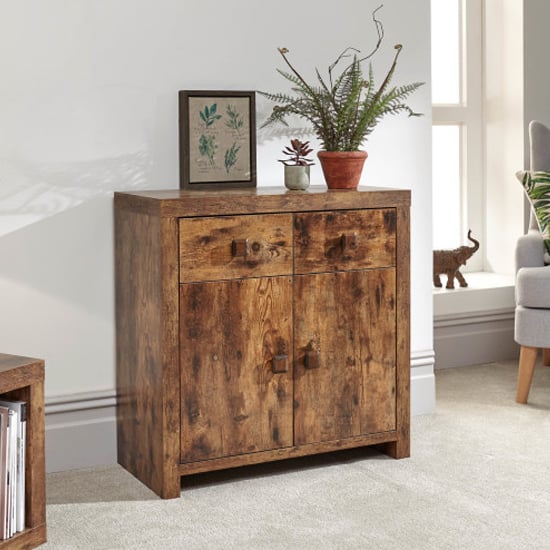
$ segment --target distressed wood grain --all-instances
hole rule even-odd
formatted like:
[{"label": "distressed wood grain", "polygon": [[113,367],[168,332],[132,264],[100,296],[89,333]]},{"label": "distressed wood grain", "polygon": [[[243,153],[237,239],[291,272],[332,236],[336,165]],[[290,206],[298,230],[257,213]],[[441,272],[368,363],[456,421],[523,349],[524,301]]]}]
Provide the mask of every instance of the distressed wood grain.
[{"label": "distressed wood grain", "polygon": [[179,496],[181,475],[380,443],[389,455],[399,458],[410,454],[410,309],[409,222],[410,191],[369,187],[355,191],[331,191],[313,186],[303,193],[267,188],[208,191],[170,190],[115,194],[118,427],[119,462],[164,498]]},{"label": "distressed wood grain", "polygon": [[386,267],[395,265],[395,256],[396,238],[395,234],[396,218],[395,209],[374,209],[376,210],[332,211],[328,212],[297,214],[295,218],[295,273],[302,274],[340,270],[363,269],[374,267]]},{"label": "distressed wood grain", "polygon": [[274,358],[288,357],[291,366],[291,277],[267,277],[215,283],[186,284],[181,286],[181,358],[182,398],[181,422],[182,438],[182,461],[193,461],[253,452],[292,445],[292,368],[273,373]]},{"label": "distressed wood grain", "polygon": [[288,214],[266,216],[262,215],[207,218],[191,218],[181,219],[179,223],[180,233],[180,282],[188,282],[238,278],[242,277],[288,275],[292,273],[292,216]]},{"label": "distressed wood grain", "polygon": [[396,409],[397,437],[395,441],[385,444],[386,452],[394,458],[405,458],[410,456],[410,208],[398,207],[397,212],[397,222],[396,233],[397,237],[396,292],[396,310],[397,314],[396,333]]},{"label": "distressed wood grain", "polygon": [[[295,443],[299,445],[321,441],[337,440],[359,435],[395,429],[395,277],[393,269],[370,271],[356,271],[296,277],[294,286],[295,330]],[[307,368],[306,356],[313,349],[319,354],[319,368]]]},{"label": "distressed wood grain", "polygon": [[175,218],[184,217],[211,216],[267,213],[337,211],[410,206],[411,194],[410,190],[384,188],[372,186],[355,190],[327,190],[326,186],[312,185],[307,190],[298,192],[290,191],[281,186],[277,187],[259,187],[255,189],[234,189],[210,191],[193,191],[177,189],[155,190],[126,193],[118,192],[114,194],[115,207],[149,214],[154,216]]},{"label": "distressed wood grain", "polygon": [[167,498],[179,496],[180,491],[177,464],[179,453],[179,368],[177,354],[178,324],[178,297],[177,224],[175,220],[164,220],[144,214],[120,210],[115,217],[116,276],[115,295],[117,343],[116,348],[117,376],[117,442],[118,462],[156,492]]}]

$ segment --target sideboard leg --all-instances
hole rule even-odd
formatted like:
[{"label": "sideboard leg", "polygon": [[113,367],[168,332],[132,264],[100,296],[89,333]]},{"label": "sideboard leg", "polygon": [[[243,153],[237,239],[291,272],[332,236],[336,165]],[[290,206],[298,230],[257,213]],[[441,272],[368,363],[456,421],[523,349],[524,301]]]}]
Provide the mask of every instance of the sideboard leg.
[{"label": "sideboard leg", "polygon": [[181,495],[181,478],[178,474],[178,476],[164,482],[163,486],[160,493],[160,497],[163,499],[168,499],[179,498]]},{"label": "sideboard leg", "polygon": [[410,442],[408,438],[402,438],[400,440],[384,444],[383,448],[383,452],[393,458],[397,459],[410,457]]}]

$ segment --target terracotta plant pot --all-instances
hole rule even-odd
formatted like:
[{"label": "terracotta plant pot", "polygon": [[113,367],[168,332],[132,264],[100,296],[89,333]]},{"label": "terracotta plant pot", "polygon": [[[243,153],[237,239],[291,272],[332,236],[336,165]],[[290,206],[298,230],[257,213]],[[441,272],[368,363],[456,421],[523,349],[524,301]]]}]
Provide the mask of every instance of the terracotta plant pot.
[{"label": "terracotta plant pot", "polygon": [[356,189],[358,186],[364,163],[368,155],[366,151],[353,151],[349,152],[329,151],[319,151],[318,155],[323,171],[326,182],[329,189]]}]

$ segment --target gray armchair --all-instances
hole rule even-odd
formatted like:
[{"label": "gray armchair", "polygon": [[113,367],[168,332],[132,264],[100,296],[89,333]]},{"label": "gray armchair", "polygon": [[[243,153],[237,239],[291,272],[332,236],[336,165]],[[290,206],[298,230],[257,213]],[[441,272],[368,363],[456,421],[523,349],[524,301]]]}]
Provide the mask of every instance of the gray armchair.
[{"label": "gray armchair", "polygon": [[[516,250],[516,299],[515,322],[515,340],[521,346],[516,399],[517,403],[526,403],[530,388],[539,349],[541,349],[543,365],[550,366],[550,265],[544,264],[544,242],[534,215],[531,211],[530,225],[527,233],[518,239]],[[531,171],[550,171],[550,129],[540,122],[532,121],[529,126],[530,150]]]}]

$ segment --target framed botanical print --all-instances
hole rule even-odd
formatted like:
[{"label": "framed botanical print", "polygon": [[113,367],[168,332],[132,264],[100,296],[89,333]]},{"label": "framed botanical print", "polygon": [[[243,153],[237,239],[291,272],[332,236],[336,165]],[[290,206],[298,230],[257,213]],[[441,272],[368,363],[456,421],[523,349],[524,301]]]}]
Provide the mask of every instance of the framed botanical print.
[{"label": "framed botanical print", "polygon": [[214,189],[236,187],[256,187],[256,144],[255,91],[179,91],[180,187],[190,189]]}]

